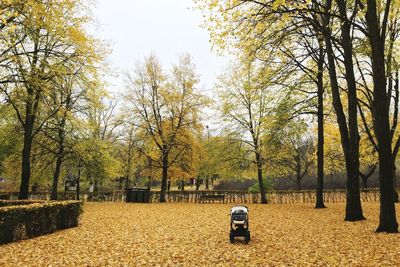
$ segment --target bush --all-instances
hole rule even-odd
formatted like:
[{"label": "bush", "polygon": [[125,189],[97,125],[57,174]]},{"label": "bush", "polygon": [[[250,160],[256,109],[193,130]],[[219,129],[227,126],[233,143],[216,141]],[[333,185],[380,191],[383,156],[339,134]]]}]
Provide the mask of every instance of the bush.
[{"label": "bush", "polygon": [[38,200],[0,200],[0,207],[13,206],[26,205],[38,203],[43,203],[46,201]]},{"label": "bush", "polygon": [[82,211],[82,202],[76,201],[63,201],[55,202],[33,201],[10,201],[6,202],[1,200],[0,217],[0,244],[4,244],[22,239],[30,238],[54,232],[56,230],[69,228],[78,226],[79,218]]},{"label": "bush", "polygon": [[[269,193],[273,191],[274,184],[273,183],[272,179],[268,178],[264,178],[263,181],[263,185],[266,193]],[[249,188],[249,192],[254,193],[259,193],[260,191],[260,189],[258,181],[257,181]]]},{"label": "bush", "polygon": [[255,180],[247,180],[249,179],[239,180],[233,179],[231,180],[220,180],[218,184],[214,185],[213,189],[216,190],[238,190],[247,191],[255,182]]}]

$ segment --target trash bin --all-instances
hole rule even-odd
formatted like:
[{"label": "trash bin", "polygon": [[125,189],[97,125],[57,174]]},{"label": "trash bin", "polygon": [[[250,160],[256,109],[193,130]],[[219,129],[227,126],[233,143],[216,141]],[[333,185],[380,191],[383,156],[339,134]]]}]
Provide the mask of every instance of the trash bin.
[{"label": "trash bin", "polygon": [[130,188],[132,189],[127,189],[126,196],[126,202],[129,203],[149,203],[150,199],[150,189],[146,188]]}]

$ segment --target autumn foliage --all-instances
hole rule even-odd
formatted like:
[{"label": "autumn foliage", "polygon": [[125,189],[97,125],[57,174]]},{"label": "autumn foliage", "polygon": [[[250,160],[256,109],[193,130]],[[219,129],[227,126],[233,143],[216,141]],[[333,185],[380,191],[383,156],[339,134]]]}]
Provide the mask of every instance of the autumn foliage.
[{"label": "autumn foliage", "polygon": [[308,266],[312,265],[323,266],[375,266],[379,263],[388,266],[400,265],[400,251],[391,249],[399,242],[396,235],[380,234],[372,235],[378,221],[379,208],[378,203],[364,203],[365,214],[370,220],[353,223],[343,221],[344,204],[330,204],[329,209],[315,210],[312,204],[249,205],[249,218],[252,241],[247,245],[239,241],[232,245],[229,241],[229,212],[231,204],[137,204],[89,203],[84,205],[84,211],[80,227],[61,231],[53,234],[10,244],[1,247],[0,266],[190,266]]}]

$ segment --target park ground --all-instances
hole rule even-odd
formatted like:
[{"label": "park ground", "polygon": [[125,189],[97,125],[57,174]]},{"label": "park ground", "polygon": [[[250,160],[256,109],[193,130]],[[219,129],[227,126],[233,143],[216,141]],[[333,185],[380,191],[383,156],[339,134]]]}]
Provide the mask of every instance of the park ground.
[{"label": "park ground", "polygon": [[375,234],[374,230],[378,223],[379,203],[363,203],[364,211],[368,220],[354,223],[344,222],[344,204],[329,204],[329,209],[315,210],[311,204],[248,205],[250,210],[250,228],[253,240],[247,245],[241,242],[231,244],[228,239],[229,227],[229,212],[231,205],[225,204],[136,204],[114,203],[85,203],[80,227],[61,231],[49,235],[0,246],[0,266],[315,266],[400,266],[400,235],[386,234]]}]

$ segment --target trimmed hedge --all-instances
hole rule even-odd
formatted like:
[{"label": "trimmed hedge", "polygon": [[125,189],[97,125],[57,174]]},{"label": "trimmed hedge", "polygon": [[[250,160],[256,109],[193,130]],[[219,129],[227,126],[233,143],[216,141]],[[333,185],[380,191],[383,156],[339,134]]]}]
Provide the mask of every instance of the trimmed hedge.
[{"label": "trimmed hedge", "polygon": [[34,237],[54,232],[56,230],[69,228],[78,226],[79,218],[82,211],[82,202],[78,201],[59,201],[55,202],[33,201],[0,201],[0,223],[0,244],[3,244],[20,240]]},{"label": "trimmed hedge", "polygon": [[1,207],[12,206],[26,205],[38,203],[43,203],[46,201],[38,200],[0,200],[0,209]]}]

